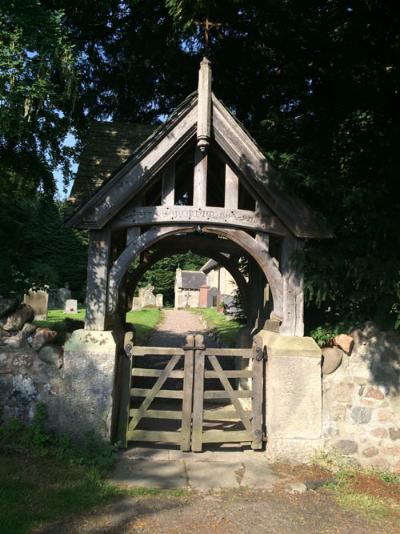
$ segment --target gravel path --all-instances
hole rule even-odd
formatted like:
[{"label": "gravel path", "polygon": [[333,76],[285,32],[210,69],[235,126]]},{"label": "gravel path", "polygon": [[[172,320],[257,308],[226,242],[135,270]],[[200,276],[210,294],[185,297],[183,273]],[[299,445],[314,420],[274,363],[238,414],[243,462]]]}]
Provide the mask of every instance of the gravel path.
[{"label": "gravel path", "polygon": [[163,319],[155,331],[150,337],[147,343],[148,346],[171,347],[179,347],[185,345],[185,339],[188,334],[202,334],[205,338],[206,345],[211,347],[216,345],[216,341],[210,331],[206,329],[199,316],[186,310],[167,309],[163,311]]}]

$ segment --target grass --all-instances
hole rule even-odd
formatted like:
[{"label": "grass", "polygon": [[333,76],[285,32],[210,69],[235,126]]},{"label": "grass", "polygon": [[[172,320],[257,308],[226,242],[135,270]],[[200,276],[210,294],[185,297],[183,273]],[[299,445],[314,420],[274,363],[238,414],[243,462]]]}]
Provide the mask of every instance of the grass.
[{"label": "grass", "polygon": [[[126,321],[133,324],[136,330],[136,342],[139,344],[144,344],[149,336],[161,319],[161,311],[157,308],[144,308],[144,309],[126,313]],[[64,311],[59,309],[53,310],[49,310],[48,315],[48,319],[45,321],[35,321],[35,324],[41,327],[45,327],[57,330],[60,334],[60,343],[64,329],[63,322],[67,318],[84,321],[85,317],[85,308],[80,308],[76,314],[64,313]]]},{"label": "grass", "polygon": [[128,312],[126,316],[126,320],[134,325],[136,332],[136,343],[143,346],[152,332],[156,327],[160,321],[162,317],[162,312],[157,308],[143,308],[145,309],[134,311]]},{"label": "grass", "polygon": [[85,511],[120,497],[132,496],[145,498],[160,495],[179,497],[187,493],[183,490],[165,490],[141,488],[126,490],[111,485],[105,479],[114,462],[114,449],[109,443],[88,435],[83,445],[75,445],[65,438],[57,438],[45,432],[44,425],[46,414],[44,407],[40,404],[31,426],[25,426],[14,420],[0,426],[0,533],[5,534],[26,534],[36,527],[57,520],[69,515]]},{"label": "grass", "polygon": [[240,329],[244,326],[235,320],[228,320],[225,315],[214,308],[191,308],[190,311],[202,315],[207,323],[208,327],[216,332],[223,345],[233,347],[235,347]]},{"label": "grass", "polygon": [[17,454],[5,454],[0,457],[0,533],[5,534],[26,534],[39,525],[60,519],[64,516],[85,511],[108,502],[119,497],[153,497],[159,495],[166,495],[174,497],[184,497],[187,493],[184,489],[166,490],[146,488],[136,488],[128,490],[118,488],[106,482],[97,469],[79,465],[59,459],[50,453],[43,457],[39,455],[32,455],[28,453],[23,455]]}]

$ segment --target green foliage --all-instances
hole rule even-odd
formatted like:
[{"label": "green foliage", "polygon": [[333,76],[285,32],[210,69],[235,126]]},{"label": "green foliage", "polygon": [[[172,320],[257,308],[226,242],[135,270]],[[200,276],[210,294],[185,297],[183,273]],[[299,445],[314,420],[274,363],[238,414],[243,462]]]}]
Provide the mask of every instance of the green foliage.
[{"label": "green foliage", "polygon": [[111,444],[99,438],[92,433],[88,433],[82,443],[78,445],[71,442],[69,438],[65,436],[60,438],[48,432],[45,427],[47,416],[46,405],[38,403],[31,425],[25,425],[15,419],[0,425],[0,450],[5,454],[25,453],[29,451],[29,454],[39,456],[54,456],[67,463],[77,465],[82,465],[96,470],[100,473],[105,473],[110,469],[113,463],[113,455],[114,449]]},{"label": "green foliage", "polygon": [[310,331],[310,335],[317,343],[321,347],[325,347],[329,345],[333,338],[337,335],[348,332],[350,328],[355,325],[348,322],[339,321],[339,322],[332,324],[325,324],[317,327]]},{"label": "green foliage", "polygon": [[[45,430],[46,411],[43,405],[39,405],[31,425],[26,426],[15,420],[0,425],[0,510],[2,534],[26,534],[42,524],[57,520],[66,515],[80,512],[105,503],[116,497],[137,496],[146,497],[165,493],[161,490],[139,488],[131,490],[123,490],[106,483],[104,478],[113,465],[115,448],[106,442],[89,433],[81,445],[73,444],[68,437],[57,438]],[[165,492],[177,497],[185,494],[184,490]]]},{"label": "green foliage", "polygon": [[63,223],[65,204],[60,202],[55,202],[47,195],[36,193],[26,199],[23,193],[12,198],[11,203],[8,195],[3,190],[0,194],[0,239],[2,251],[0,258],[0,295],[21,294],[29,288],[60,287],[68,282],[74,296],[81,300],[84,294],[86,276],[87,254],[87,237],[85,233],[65,228]]},{"label": "green foliage", "polygon": [[0,108],[0,122],[2,126],[0,137],[0,166],[6,174],[5,179],[14,181],[21,187],[36,188],[40,187],[50,193],[54,192],[54,183],[50,171],[62,166],[68,178],[71,154],[71,149],[63,144],[72,124],[71,120],[77,84],[77,71],[75,67],[75,49],[65,19],[63,10],[56,7],[48,7],[46,2],[35,0],[28,2],[21,0],[0,0],[0,100],[2,104]]},{"label": "green foliage", "polygon": [[139,284],[139,287],[143,287],[149,284],[155,287],[154,292],[157,293],[162,293],[164,297],[164,306],[173,305],[174,301],[174,286],[176,269],[179,267],[184,270],[198,270],[208,259],[190,252],[187,253],[174,255],[163,259],[155,263],[145,274]]}]

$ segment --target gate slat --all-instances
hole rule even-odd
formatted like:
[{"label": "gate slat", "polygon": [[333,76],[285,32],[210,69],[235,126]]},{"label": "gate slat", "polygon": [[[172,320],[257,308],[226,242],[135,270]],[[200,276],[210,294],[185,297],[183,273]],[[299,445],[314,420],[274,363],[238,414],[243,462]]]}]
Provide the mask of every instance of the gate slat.
[{"label": "gate slat", "polygon": [[217,430],[208,430],[202,433],[202,441],[205,443],[221,443],[238,442],[242,442],[251,441],[252,437],[251,433],[245,430],[239,431]]},{"label": "gate slat", "polygon": [[179,443],[181,438],[180,437],[180,433],[176,432],[166,431],[161,431],[139,430],[127,431],[127,439],[132,441],[155,442],[162,442]]},{"label": "gate slat", "polygon": [[[196,349],[195,354],[195,369],[194,382],[193,405],[192,447],[193,452],[202,452],[202,447],[203,411],[204,373],[205,359],[204,350]],[[202,336],[196,336],[196,343],[200,337],[202,342],[203,340]]]},{"label": "gate slat", "polygon": [[[182,419],[182,411],[166,410],[147,410],[143,416],[143,418],[167,419],[178,420]],[[136,409],[131,409],[130,412],[131,417],[136,415],[138,410]]]},{"label": "gate slat", "polygon": [[[194,363],[194,336],[192,335],[186,337],[187,347],[185,351],[184,362],[183,400],[182,405],[182,422],[181,451],[189,451],[191,443],[191,433],[192,413],[193,403]],[[189,344],[191,344],[193,348],[189,350]]]},{"label": "gate slat", "polygon": [[[252,376],[252,372],[248,370],[224,370],[224,373],[227,378],[251,378]],[[205,378],[218,378],[218,374],[216,371],[212,371],[206,370],[205,373]]]},{"label": "gate slat", "polygon": [[[139,368],[133,368],[132,371],[132,375],[134,376],[147,377],[157,377],[161,376],[162,371],[161,369]],[[172,370],[169,374],[168,378],[184,379],[184,371],[182,370]]]},{"label": "gate slat", "polygon": [[[142,416],[149,407],[155,397],[159,392],[162,386],[168,377],[169,373],[173,370],[175,366],[178,362],[182,356],[174,354],[170,360],[153,386],[151,390],[147,390],[148,394],[142,403],[137,412],[137,416],[133,418],[130,422],[128,427],[130,431],[134,430],[140,421]],[[133,388],[134,395],[137,388]],[[138,394],[136,396],[144,396]]]},{"label": "gate slat", "polygon": [[205,351],[205,355],[208,356],[212,355],[224,357],[241,357],[245,359],[253,358],[253,353],[252,349],[230,349],[206,348]]},{"label": "gate slat", "polygon": [[239,398],[251,398],[253,392],[249,390],[233,390],[233,393],[231,394],[225,390],[208,390],[204,392],[204,399],[231,399],[232,397]]},{"label": "gate slat", "polygon": [[[203,415],[203,420],[212,421],[222,421],[226,420],[231,421],[240,421],[240,417],[238,415],[236,411],[230,410],[214,410],[216,411],[208,410],[204,410]],[[246,411],[245,409],[245,413],[251,418],[251,411]]]},{"label": "gate slat", "polygon": [[[183,399],[183,390],[159,390],[156,395],[149,400],[151,401],[146,404],[150,405],[154,398],[164,398]],[[131,388],[131,396],[138,397],[146,397],[147,400],[151,393],[152,389],[135,388]]]},{"label": "gate slat", "polygon": [[[238,398],[238,394],[243,392],[238,392],[234,391],[228,379],[225,377],[224,372],[216,356],[210,355],[208,357],[210,362],[214,369],[219,375],[220,380],[227,393],[228,393],[232,403],[241,419],[244,426],[248,432],[252,432],[252,427],[251,423],[246,414]],[[250,394],[251,397],[251,391],[242,391]]]},{"label": "gate slat", "polygon": [[182,348],[176,347],[152,347],[138,346],[134,346],[132,350],[132,356],[136,357],[143,356],[167,356],[169,355],[174,356],[176,355],[183,356],[184,352]]}]

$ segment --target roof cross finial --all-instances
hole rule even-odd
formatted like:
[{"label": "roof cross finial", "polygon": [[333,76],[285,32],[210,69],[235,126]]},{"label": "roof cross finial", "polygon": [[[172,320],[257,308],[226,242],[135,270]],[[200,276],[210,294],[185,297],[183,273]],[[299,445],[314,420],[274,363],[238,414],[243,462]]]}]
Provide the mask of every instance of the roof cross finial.
[{"label": "roof cross finial", "polygon": [[202,28],[204,32],[204,56],[208,56],[208,48],[209,44],[210,34],[213,29],[216,29],[222,26],[222,23],[213,22],[208,19],[208,17],[206,17],[204,21],[195,21],[195,25],[196,24]]}]

